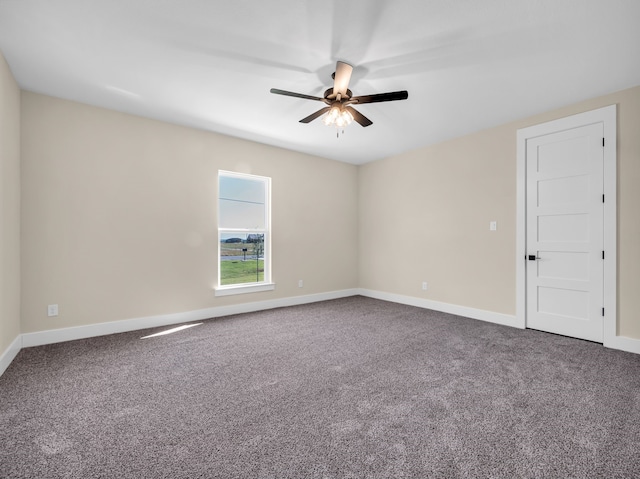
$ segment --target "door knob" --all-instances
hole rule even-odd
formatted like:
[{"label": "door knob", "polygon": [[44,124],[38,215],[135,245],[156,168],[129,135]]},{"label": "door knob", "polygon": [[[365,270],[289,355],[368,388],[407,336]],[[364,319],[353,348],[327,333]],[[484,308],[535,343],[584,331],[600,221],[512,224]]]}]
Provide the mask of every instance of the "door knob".
[{"label": "door knob", "polygon": [[540,257],[538,257],[535,255],[528,255],[528,260],[530,261],[534,261],[538,259],[540,259]]}]

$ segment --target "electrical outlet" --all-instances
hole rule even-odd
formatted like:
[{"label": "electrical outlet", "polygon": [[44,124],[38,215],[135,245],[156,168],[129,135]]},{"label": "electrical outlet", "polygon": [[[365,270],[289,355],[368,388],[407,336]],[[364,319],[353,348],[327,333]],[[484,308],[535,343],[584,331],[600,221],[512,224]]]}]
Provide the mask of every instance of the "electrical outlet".
[{"label": "electrical outlet", "polygon": [[48,305],[47,313],[49,317],[53,317],[58,316],[59,312],[58,308],[58,304],[50,304],[52,305]]},{"label": "electrical outlet", "polygon": [[303,287],[303,281],[301,278],[298,282],[298,287],[301,288]]},{"label": "electrical outlet", "polygon": [[490,231],[496,231],[497,229],[497,222],[495,221],[491,221],[490,224]]},{"label": "electrical outlet", "polygon": [[425,291],[428,289],[428,283],[426,282],[422,282],[422,290]]}]

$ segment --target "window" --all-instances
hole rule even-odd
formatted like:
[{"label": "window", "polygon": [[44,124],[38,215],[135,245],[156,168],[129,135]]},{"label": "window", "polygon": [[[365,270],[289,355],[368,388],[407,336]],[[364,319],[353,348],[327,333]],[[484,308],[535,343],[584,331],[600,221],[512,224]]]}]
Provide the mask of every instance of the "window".
[{"label": "window", "polygon": [[218,269],[219,273],[216,295],[235,294],[275,289],[271,280],[270,265],[270,178],[224,171],[219,171],[218,180]]}]

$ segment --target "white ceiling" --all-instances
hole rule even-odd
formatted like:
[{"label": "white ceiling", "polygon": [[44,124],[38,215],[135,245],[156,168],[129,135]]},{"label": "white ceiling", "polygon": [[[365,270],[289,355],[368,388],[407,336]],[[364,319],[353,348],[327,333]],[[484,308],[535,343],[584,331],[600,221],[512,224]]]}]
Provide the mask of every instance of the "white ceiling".
[{"label": "white ceiling", "polygon": [[[21,88],[45,94],[220,133],[347,162],[360,164],[459,136],[575,102],[640,84],[640,1],[634,0],[219,0],[0,0],[0,48]],[[318,102],[269,94],[270,87],[319,96],[333,84],[330,76],[338,59],[355,65],[350,88],[356,96],[408,89],[409,100],[363,105],[356,108],[375,123],[366,129],[352,123],[340,138],[319,119],[306,125],[297,121],[324,106]]]}]

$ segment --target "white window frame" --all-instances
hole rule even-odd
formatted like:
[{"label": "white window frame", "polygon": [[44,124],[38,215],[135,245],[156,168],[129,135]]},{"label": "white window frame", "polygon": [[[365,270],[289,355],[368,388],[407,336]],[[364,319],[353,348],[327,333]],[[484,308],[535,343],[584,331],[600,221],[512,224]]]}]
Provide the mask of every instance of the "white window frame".
[{"label": "white window frame", "polygon": [[[215,296],[223,296],[258,292],[274,290],[276,284],[272,282],[271,269],[272,260],[271,253],[271,178],[267,177],[223,170],[218,170],[216,202],[217,201],[218,234],[217,243],[217,261],[218,271],[217,286],[214,288]],[[219,222],[220,215],[219,186],[221,177],[231,177],[250,180],[254,181],[258,180],[264,182],[265,186],[265,229],[221,228]],[[224,233],[264,234],[264,249],[263,253],[264,261],[264,270],[263,281],[252,283],[244,283],[228,285],[221,285],[221,263],[220,259],[221,247],[220,239]]]}]

